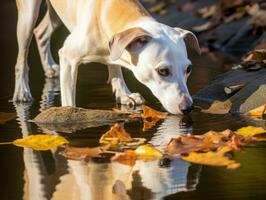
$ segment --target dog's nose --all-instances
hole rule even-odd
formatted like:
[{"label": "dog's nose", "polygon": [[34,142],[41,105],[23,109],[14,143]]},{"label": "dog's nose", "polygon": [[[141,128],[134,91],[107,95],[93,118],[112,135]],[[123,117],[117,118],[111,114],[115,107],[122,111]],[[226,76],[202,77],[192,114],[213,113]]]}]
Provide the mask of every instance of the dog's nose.
[{"label": "dog's nose", "polygon": [[187,107],[186,107],[182,109],[181,110],[182,113],[184,114],[189,113],[193,110],[193,106],[189,106]]}]

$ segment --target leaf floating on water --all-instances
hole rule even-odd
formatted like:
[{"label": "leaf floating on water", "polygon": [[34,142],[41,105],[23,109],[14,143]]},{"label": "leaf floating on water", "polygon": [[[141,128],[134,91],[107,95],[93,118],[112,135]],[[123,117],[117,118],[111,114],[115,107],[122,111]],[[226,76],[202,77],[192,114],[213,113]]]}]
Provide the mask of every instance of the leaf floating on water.
[{"label": "leaf floating on water", "polygon": [[241,135],[246,138],[251,138],[257,135],[264,134],[266,133],[266,130],[260,127],[248,126],[246,127],[241,128],[234,132],[237,133],[235,134]]},{"label": "leaf floating on water", "polygon": [[0,112],[0,124],[4,124],[9,121],[15,119],[17,115],[16,113],[12,113]]},{"label": "leaf floating on water", "polygon": [[112,157],[112,161],[115,161],[120,163],[123,164],[131,166],[134,166],[136,162],[137,158],[137,156],[134,150],[128,150],[124,152],[119,153],[121,152],[114,154],[116,155]]},{"label": "leaf floating on water", "polygon": [[214,152],[210,151],[211,152],[201,153],[192,152],[187,156],[182,156],[182,160],[183,159],[189,162],[199,164],[214,166],[225,166],[229,169],[235,169],[240,167],[240,164],[234,161],[235,160],[230,160],[229,158],[225,156],[225,153],[232,151],[232,149],[228,147],[223,147]]},{"label": "leaf floating on water", "polygon": [[13,143],[15,145],[21,147],[26,147],[31,148],[38,151],[42,151],[54,149],[62,145],[69,143],[69,141],[65,139],[66,138],[60,136],[44,135],[38,134],[40,135],[34,135],[28,136],[24,138],[15,140]]},{"label": "leaf floating on water", "polygon": [[141,115],[143,119],[144,124],[143,129],[143,131],[146,131],[155,126],[160,119],[165,119],[168,114],[169,113],[164,112],[160,112],[149,107],[144,105],[142,105],[143,114]]},{"label": "leaf floating on water", "polygon": [[206,113],[215,114],[225,114],[229,113],[229,110],[230,112],[232,106],[232,102],[229,100],[223,102],[219,101],[214,101],[211,106],[207,109],[203,109],[202,112]]},{"label": "leaf floating on water", "polygon": [[160,119],[156,118],[153,118],[149,120],[148,119],[144,119],[143,122],[143,130],[144,132],[147,131],[153,127],[156,126],[156,125]]},{"label": "leaf floating on water", "polygon": [[84,148],[73,147],[67,146],[63,152],[62,151],[62,155],[66,157],[67,159],[76,160],[85,160],[89,158],[98,156],[99,155],[109,149],[110,145],[105,145],[107,146],[103,146],[91,148],[88,147]]},{"label": "leaf floating on water", "polygon": [[136,155],[139,156],[147,158],[161,158],[163,156],[161,152],[155,148],[149,145],[141,145],[143,146],[139,146],[135,151]]},{"label": "leaf floating on water", "polygon": [[98,142],[106,144],[118,145],[119,143],[128,142],[132,142],[133,140],[134,139],[130,136],[131,135],[124,130],[117,122],[111,129],[101,136],[100,141]]},{"label": "leaf floating on water", "polygon": [[245,114],[246,115],[255,117],[262,118],[266,113],[266,104],[263,105],[250,111]]},{"label": "leaf floating on water", "polygon": [[164,112],[160,112],[145,105],[142,105],[143,115],[142,113],[142,118],[146,119],[147,118],[154,118],[161,119],[165,119],[168,114],[169,113]]}]

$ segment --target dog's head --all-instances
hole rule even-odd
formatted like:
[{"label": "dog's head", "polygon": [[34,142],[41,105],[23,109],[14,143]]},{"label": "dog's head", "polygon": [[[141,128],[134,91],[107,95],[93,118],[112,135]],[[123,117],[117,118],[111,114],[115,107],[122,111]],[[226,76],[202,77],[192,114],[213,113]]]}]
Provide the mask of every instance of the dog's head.
[{"label": "dog's head", "polygon": [[178,28],[172,28],[162,24],[156,23],[156,24],[143,27],[137,27],[128,29],[120,33],[114,35],[109,44],[110,50],[110,56],[112,61],[117,61],[130,69],[138,80],[149,88],[152,92],[160,101],[167,111],[173,114],[181,114],[190,110],[191,110],[193,102],[188,90],[186,82],[192,70],[189,58],[188,60],[186,43],[200,53],[200,48],[196,36],[192,33],[186,30]]}]

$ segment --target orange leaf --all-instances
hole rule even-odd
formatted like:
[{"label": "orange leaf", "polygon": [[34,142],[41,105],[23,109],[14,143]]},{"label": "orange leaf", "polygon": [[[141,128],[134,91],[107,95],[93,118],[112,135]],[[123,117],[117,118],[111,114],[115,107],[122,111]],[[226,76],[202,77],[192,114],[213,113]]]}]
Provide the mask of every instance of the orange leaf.
[{"label": "orange leaf", "polygon": [[134,166],[136,162],[137,158],[137,156],[134,150],[127,150],[127,151],[120,153],[116,153],[115,156],[112,157],[112,161],[116,161],[122,164],[128,165],[130,166]]},{"label": "orange leaf", "polygon": [[106,145],[106,146],[90,148],[87,147],[85,148],[71,147],[67,146],[63,152],[62,154],[68,159],[75,160],[85,160],[91,157],[94,157],[99,155],[100,154],[105,152],[110,146],[111,145]]},{"label": "orange leaf", "polygon": [[165,112],[160,112],[149,107],[145,105],[142,105],[143,115],[142,113],[142,118],[146,119],[147,118],[153,118],[162,119],[167,118],[165,117],[169,114]]},{"label": "orange leaf", "polygon": [[117,145],[120,143],[126,142],[130,142],[133,141],[133,140],[130,135],[130,134],[125,131],[117,122],[111,129],[101,136],[101,137],[99,142],[101,143]]}]

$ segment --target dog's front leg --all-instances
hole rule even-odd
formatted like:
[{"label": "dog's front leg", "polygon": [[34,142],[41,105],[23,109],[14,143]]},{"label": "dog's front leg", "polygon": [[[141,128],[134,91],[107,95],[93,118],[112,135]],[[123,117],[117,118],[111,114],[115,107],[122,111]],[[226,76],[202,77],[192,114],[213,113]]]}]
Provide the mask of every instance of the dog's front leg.
[{"label": "dog's front leg", "polygon": [[109,75],[108,84],[109,82],[112,86],[113,91],[115,94],[117,103],[119,103],[125,105],[140,105],[144,103],[145,101],[143,97],[138,93],[131,93],[128,88],[123,77],[122,71],[120,66],[113,65],[109,65],[108,68]]},{"label": "dog's front leg", "polygon": [[15,67],[15,90],[13,96],[13,102],[31,102],[32,98],[29,85],[29,68],[27,60],[29,48],[33,34],[33,30],[39,14],[39,9],[42,1],[40,0],[26,1],[28,0],[17,0],[18,16],[17,30],[18,50],[17,61]]},{"label": "dog's front leg", "polygon": [[71,59],[65,52],[62,48],[59,53],[60,67],[60,82],[61,98],[61,102],[62,106],[76,106],[76,86],[78,70],[78,62],[75,61],[75,59]]}]

